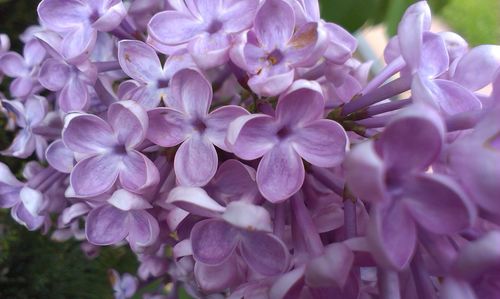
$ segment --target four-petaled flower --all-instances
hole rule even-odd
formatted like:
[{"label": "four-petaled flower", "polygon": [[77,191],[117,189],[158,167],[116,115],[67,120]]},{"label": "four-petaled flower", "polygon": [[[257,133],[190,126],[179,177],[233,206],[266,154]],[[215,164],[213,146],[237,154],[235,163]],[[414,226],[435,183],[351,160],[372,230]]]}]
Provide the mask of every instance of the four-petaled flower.
[{"label": "four-petaled flower", "polygon": [[240,116],[248,114],[246,110],[238,106],[229,105],[217,109],[209,113],[210,106],[212,102],[212,91],[210,83],[197,71],[189,69],[185,69],[176,73],[172,78],[170,88],[171,95],[167,99],[167,108],[157,108],[149,111],[150,124],[147,136],[150,141],[165,147],[170,147],[181,144],[175,156],[174,165],[176,176],[181,185],[200,186],[207,184],[216,172],[218,164],[217,152],[214,145],[226,151],[230,152],[225,143],[226,131],[229,123]]},{"label": "four-petaled flower", "polygon": [[146,111],[137,103],[133,101],[122,101],[113,104],[109,107],[106,121],[94,115],[88,114],[69,114],[62,135],[63,141],[68,148],[73,151],[78,162],[72,170],[70,178],[71,185],[78,196],[89,197],[101,194],[111,189],[118,179],[123,188],[135,192],[157,184],[159,180],[159,175],[156,166],[143,154],[137,150],[145,138],[149,123]]},{"label": "four-petaled flower", "polygon": [[243,116],[232,122],[228,131],[227,142],[233,152],[239,157],[246,160],[252,160],[262,157],[257,170],[256,180],[260,191],[265,198],[272,202],[278,202],[286,199],[298,191],[303,184],[305,173],[302,158],[314,165],[325,167],[333,167],[338,165],[343,161],[348,145],[347,135],[341,125],[331,120],[323,119],[324,107],[324,100],[321,89],[318,83],[298,79],[292,86],[289,91],[280,97],[276,109],[275,117],[264,114],[256,114]]}]

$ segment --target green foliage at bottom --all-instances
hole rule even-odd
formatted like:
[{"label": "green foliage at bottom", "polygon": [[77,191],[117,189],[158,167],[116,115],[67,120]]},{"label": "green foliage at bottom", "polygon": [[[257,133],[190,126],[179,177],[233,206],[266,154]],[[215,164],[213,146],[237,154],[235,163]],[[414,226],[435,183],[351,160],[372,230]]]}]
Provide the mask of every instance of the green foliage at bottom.
[{"label": "green foliage at bottom", "polygon": [[37,232],[29,232],[23,227],[9,219],[11,217],[3,212],[0,215],[0,298],[17,299],[102,299],[113,298],[112,289],[107,277],[107,270],[111,268],[117,269],[121,273],[126,272],[135,273],[137,266],[136,259],[128,248],[104,248],[99,257],[94,260],[88,260],[80,249],[79,243],[72,241],[61,243],[55,242]]}]

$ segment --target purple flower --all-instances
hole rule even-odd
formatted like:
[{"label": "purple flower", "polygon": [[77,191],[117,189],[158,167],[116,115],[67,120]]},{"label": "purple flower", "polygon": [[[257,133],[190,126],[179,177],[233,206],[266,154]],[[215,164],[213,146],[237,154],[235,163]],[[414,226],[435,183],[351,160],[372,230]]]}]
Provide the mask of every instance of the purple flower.
[{"label": "purple flower", "polygon": [[178,5],[177,10],[169,10],[156,14],[150,21],[148,28],[149,33],[154,42],[170,46],[184,45],[200,67],[205,69],[221,65],[227,62],[229,58],[229,49],[231,45],[231,34],[238,33],[250,27],[254,19],[255,13],[259,3],[259,0],[247,0],[243,1],[233,0],[217,0],[213,1],[203,0],[191,0]]},{"label": "purple flower", "polygon": [[86,222],[85,231],[87,238],[92,244],[99,245],[111,245],[116,244],[126,239],[134,250],[139,250],[155,243],[159,234],[159,225],[156,219],[150,213],[145,210],[153,207],[144,199],[138,195],[127,191],[123,189],[119,189],[113,193],[106,203],[94,209],[88,214]]},{"label": "purple flower", "polygon": [[22,56],[15,52],[0,53],[0,71],[4,74],[10,77],[15,78],[10,85],[10,93],[15,97],[24,98],[36,92],[39,85],[37,81],[39,66],[45,57],[46,52],[38,40],[32,40],[25,44]]},{"label": "purple flower", "polygon": [[194,259],[203,265],[212,266],[218,266],[229,260],[235,253],[237,247],[241,256],[251,269],[262,275],[270,276],[279,274],[288,269],[289,260],[288,250],[281,240],[271,233],[272,229],[270,215],[263,207],[240,201],[230,202],[226,208],[219,204],[200,188],[186,187],[178,187],[171,191],[167,202],[175,205],[193,214],[212,218],[197,222],[191,231],[190,237]]},{"label": "purple flower", "polygon": [[51,168],[43,169],[36,169],[33,173],[29,173],[30,164],[27,164],[23,175],[28,179],[28,183],[23,183],[17,180],[8,167],[4,164],[0,162],[0,208],[11,208],[11,215],[14,220],[28,229],[32,231],[38,229],[44,225],[48,219],[46,212],[50,203],[45,197],[44,193],[54,182],[54,178],[58,179],[57,173]]},{"label": "purple flower", "polygon": [[140,105],[133,101],[122,101],[113,104],[109,107],[106,121],[94,115],[88,114],[72,114],[68,115],[66,124],[62,134],[62,138],[65,145],[74,152],[78,162],[72,170],[70,179],[71,185],[78,196],[89,197],[101,194],[111,189],[118,179],[123,188],[135,192],[141,191],[158,183],[159,177],[157,168],[147,157],[137,150],[140,144],[144,141],[149,122],[146,112]]},{"label": "purple flower", "polygon": [[112,30],[119,25],[126,14],[126,10],[124,5],[121,0],[42,0],[38,7],[38,14],[41,21],[45,27],[62,35],[63,39],[62,41],[61,54],[66,60],[77,63],[84,61],[92,50],[95,44],[98,31],[107,32]]},{"label": "purple flower", "polygon": [[229,105],[219,108],[209,113],[212,100],[212,90],[210,84],[198,71],[186,69],[178,72],[173,76],[170,87],[171,95],[167,100],[167,108],[158,108],[149,111],[150,125],[147,138],[157,144],[166,147],[180,146],[175,156],[174,165],[176,176],[181,185],[196,186],[202,186],[208,183],[215,174],[218,164],[217,152],[214,145],[228,152],[229,150],[225,144],[226,130],[230,122],[240,116],[248,114],[242,107]]},{"label": "purple flower", "polygon": [[88,61],[83,61],[78,64],[69,63],[61,54],[63,45],[60,37],[50,32],[41,32],[36,35],[52,58],[46,59],[41,66],[38,76],[40,84],[48,90],[58,92],[57,97],[58,104],[63,112],[85,111],[90,104],[90,98],[89,89],[91,85],[95,83],[97,75],[95,66]]},{"label": "purple flower", "polygon": [[429,32],[430,28],[431,14],[430,9],[426,1],[419,1],[408,8],[398,27],[398,35],[386,50],[385,56],[388,63],[393,63],[399,59],[403,60],[407,67],[402,73],[402,78],[407,77],[409,72],[413,75],[411,83],[412,95],[414,100],[430,104],[436,107],[445,115],[450,115],[481,108],[481,103],[472,92],[455,82],[436,78],[442,75],[448,70],[450,62],[446,45],[441,35]]},{"label": "purple flower", "polygon": [[[194,63],[188,55],[182,51],[181,52],[170,56],[162,67],[159,59],[154,49],[148,45],[139,41],[125,40],[118,43],[118,59],[124,72],[138,83],[137,86],[128,91],[125,97],[137,101],[145,108],[150,109],[157,107],[162,99],[165,101],[169,93],[168,87],[170,79],[174,73],[181,69],[189,67],[195,67]],[[131,82],[126,81],[128,85]]]},{"label": "purple flower", "polygon": [[482,208],[493,214],[500,215],[500,203],[496,195],[500,193],[500,185],[497,183],[500,178],[500,167],[496,167],[500,162],[500,123],[498,119],[500,109],[496,108],[486,115],[482,121],[477,125],[473,132],[456,141],[450,148],[447,155],[447,159],[450,167],[454,174],[469,193],[472,199]]},{"label": "purple flower", "polygon": [[345,163],[347,183],[352,192],[363,200],[373,204],[368,235],[374,247],[373,253],[380,264],[402,270],[410,262],[417,243],[417,225],[429,232],[437,234],[451,234],[466,228],[474,221],[474,207],[470,204],[466,195],[452,179],[444,175],[425,173],[439,155],[443,146],[444,130],[442,121],[435,111],[417,106],[410,106],[391,121],[378,139],[359,144],[352,150]]},{"label": "purple flower", "polygon": [[302,158],[314,165],[325,167],[331,167],[339,165],[343,160],[347,147],[347,136],[343,128],[334,121],[323,119],[324,101],[320,87],[317,83],[300,80],[295,82],[288,92],[281,96],[278,102],[275,116],[259,114],[244,116],[237,119],[233,122],[228,130],[227,141],[234,153],[239,157],[246,160],[251,160],[263,157],[258,166],[256,178],[260,192],[265,198],[274,203],[285,200],[299,190],[304,180],[305,173]]},{"label": "purple flower", "polygon": [[[1,154],[21,158],[27,158],[36,152],[38,159],[45,160],[45,150],[47,147],[46,133],[49,133],[50,127],[44,121],[46,119],[48,108],[48,104],[45,98],[38,96],[29,97],[24,104],[18,101],[9,101],[5,100],[1,102],[4,108],[15,116],[16,125],[21,128],[10,147],[2,151]],[[54,128],[58,135],[60,129]]]},{"label": "purple flower", "polygon": [[293,7],[284,0],[266,0],[259,9],[256,16],[253,29],[242,36],[240,41],[231,52],[231,58],[234,63],[249,73],[250,77],[248,84],[253,91],[262,96],[275,96],[285,91],[294,81],[296,67],[313,65],[322,53],[315,50],[318,40],[317,23],[308,23],[296,28]]},{"label": "purple flower", "polygon": [[123,299],[132,298],[136,292],[138,288],[139,283],[137,278],[130,274],[126,273],[121,276],[115,269],[109,269],[108,272],[108,277],[110,281],[113,288],[114,294],[114,299]]}]

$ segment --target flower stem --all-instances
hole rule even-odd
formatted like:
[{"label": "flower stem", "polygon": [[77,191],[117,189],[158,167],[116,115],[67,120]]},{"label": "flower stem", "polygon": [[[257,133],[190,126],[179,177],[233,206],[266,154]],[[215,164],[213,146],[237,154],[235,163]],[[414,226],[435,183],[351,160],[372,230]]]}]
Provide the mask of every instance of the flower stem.
[{"label": "flower stem", "polygon": [[384,299],[401,299],[399,280],[398,273],[394,271],[386,270],[379,268],[378,271],[378,284],[380,296],[379,298]]},{"label": "flower stem", "polygon": [[365,86],[361,92],[361,94],[366,94],[371,92],[380,86],[385,82],[392,76],[398,72],[406,66],[404,59],[400,56],[384,67],[369,83]]},{"label": "flower stem", "polygon": [[360,96],[352,100],[343,106],[342,111],[342,115],[345,116],[369,106],[389,98],[397,95],[410,89],[411,85],[411,80],[404,77],[400,77],[376,89],[369,93]]},{"label": "flower stem", "polygon": [[293,211],[294,227],[293,226],[295,239],[300,239],[295,241],[300,241],[304,247],[307,253],[312,256],[318,256],[322,254],[324,249],[323,245],[314,223],[312,219],[309,211],[305,205],[303,195],[301,191],[300,191],[291,198],[291,206]]},{"label": "flower stem", "polygon": [[413,100],[409,99],[404,99],[402,100],[397,100],[386,103],[371,106],[359,112],[353,114],[349,119],[355,120],[359,120],[367,118],[381,114],[398,110],[411,104]]},{"label": "flower stem", "polygon": [[122,68],[117,60],[115,61],[96,62],[93,64],[95,64],[99,73],[101,73],[111,71],[119,70]]}]

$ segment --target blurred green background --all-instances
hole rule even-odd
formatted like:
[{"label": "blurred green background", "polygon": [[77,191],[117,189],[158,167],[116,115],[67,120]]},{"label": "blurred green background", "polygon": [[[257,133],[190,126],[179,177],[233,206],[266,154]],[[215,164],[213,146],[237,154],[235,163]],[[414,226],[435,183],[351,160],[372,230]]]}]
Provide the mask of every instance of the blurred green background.
[{"label": "blurred green background", "polygon": [[[112,292],[106,274],[107,269],[114,268],[121,272],[134,272],[137,266],[134,256],[124,248],[119,249],[105,248],[97,259],[90,261],[85,258],[76,242],[57,243],[37,232],[32,234],[12,221],[6,211],[0,211],[0,298],[17,299],[49,298],[53,299],[78,298],[101,299],[112,298]],[[433,12],[455,31],[465,37],[471,45],[500,43],[500,0],[430,0]],[[388,35],[395,34],[398,23],[406,7],[415,1],[408,0],[322,0],[321,5],[323,18],[337,23],[354,32],[364,26],[382,23],[386,25]],[[23,47],[17,37],[28,26],[36,23],[36,0],[0,0],[0,33],[6,33],[11,37],[12,49],[18,51]],[[23,162],[15,159],[0,157],[0,161],[7,163],[14,170],[20,171]],[[0,148],[5,148],[13,136],[0,129]],[[6,82],[0,86],[0,91],[6,92]],[[5,124],[0,118],[0,128]]]}]

